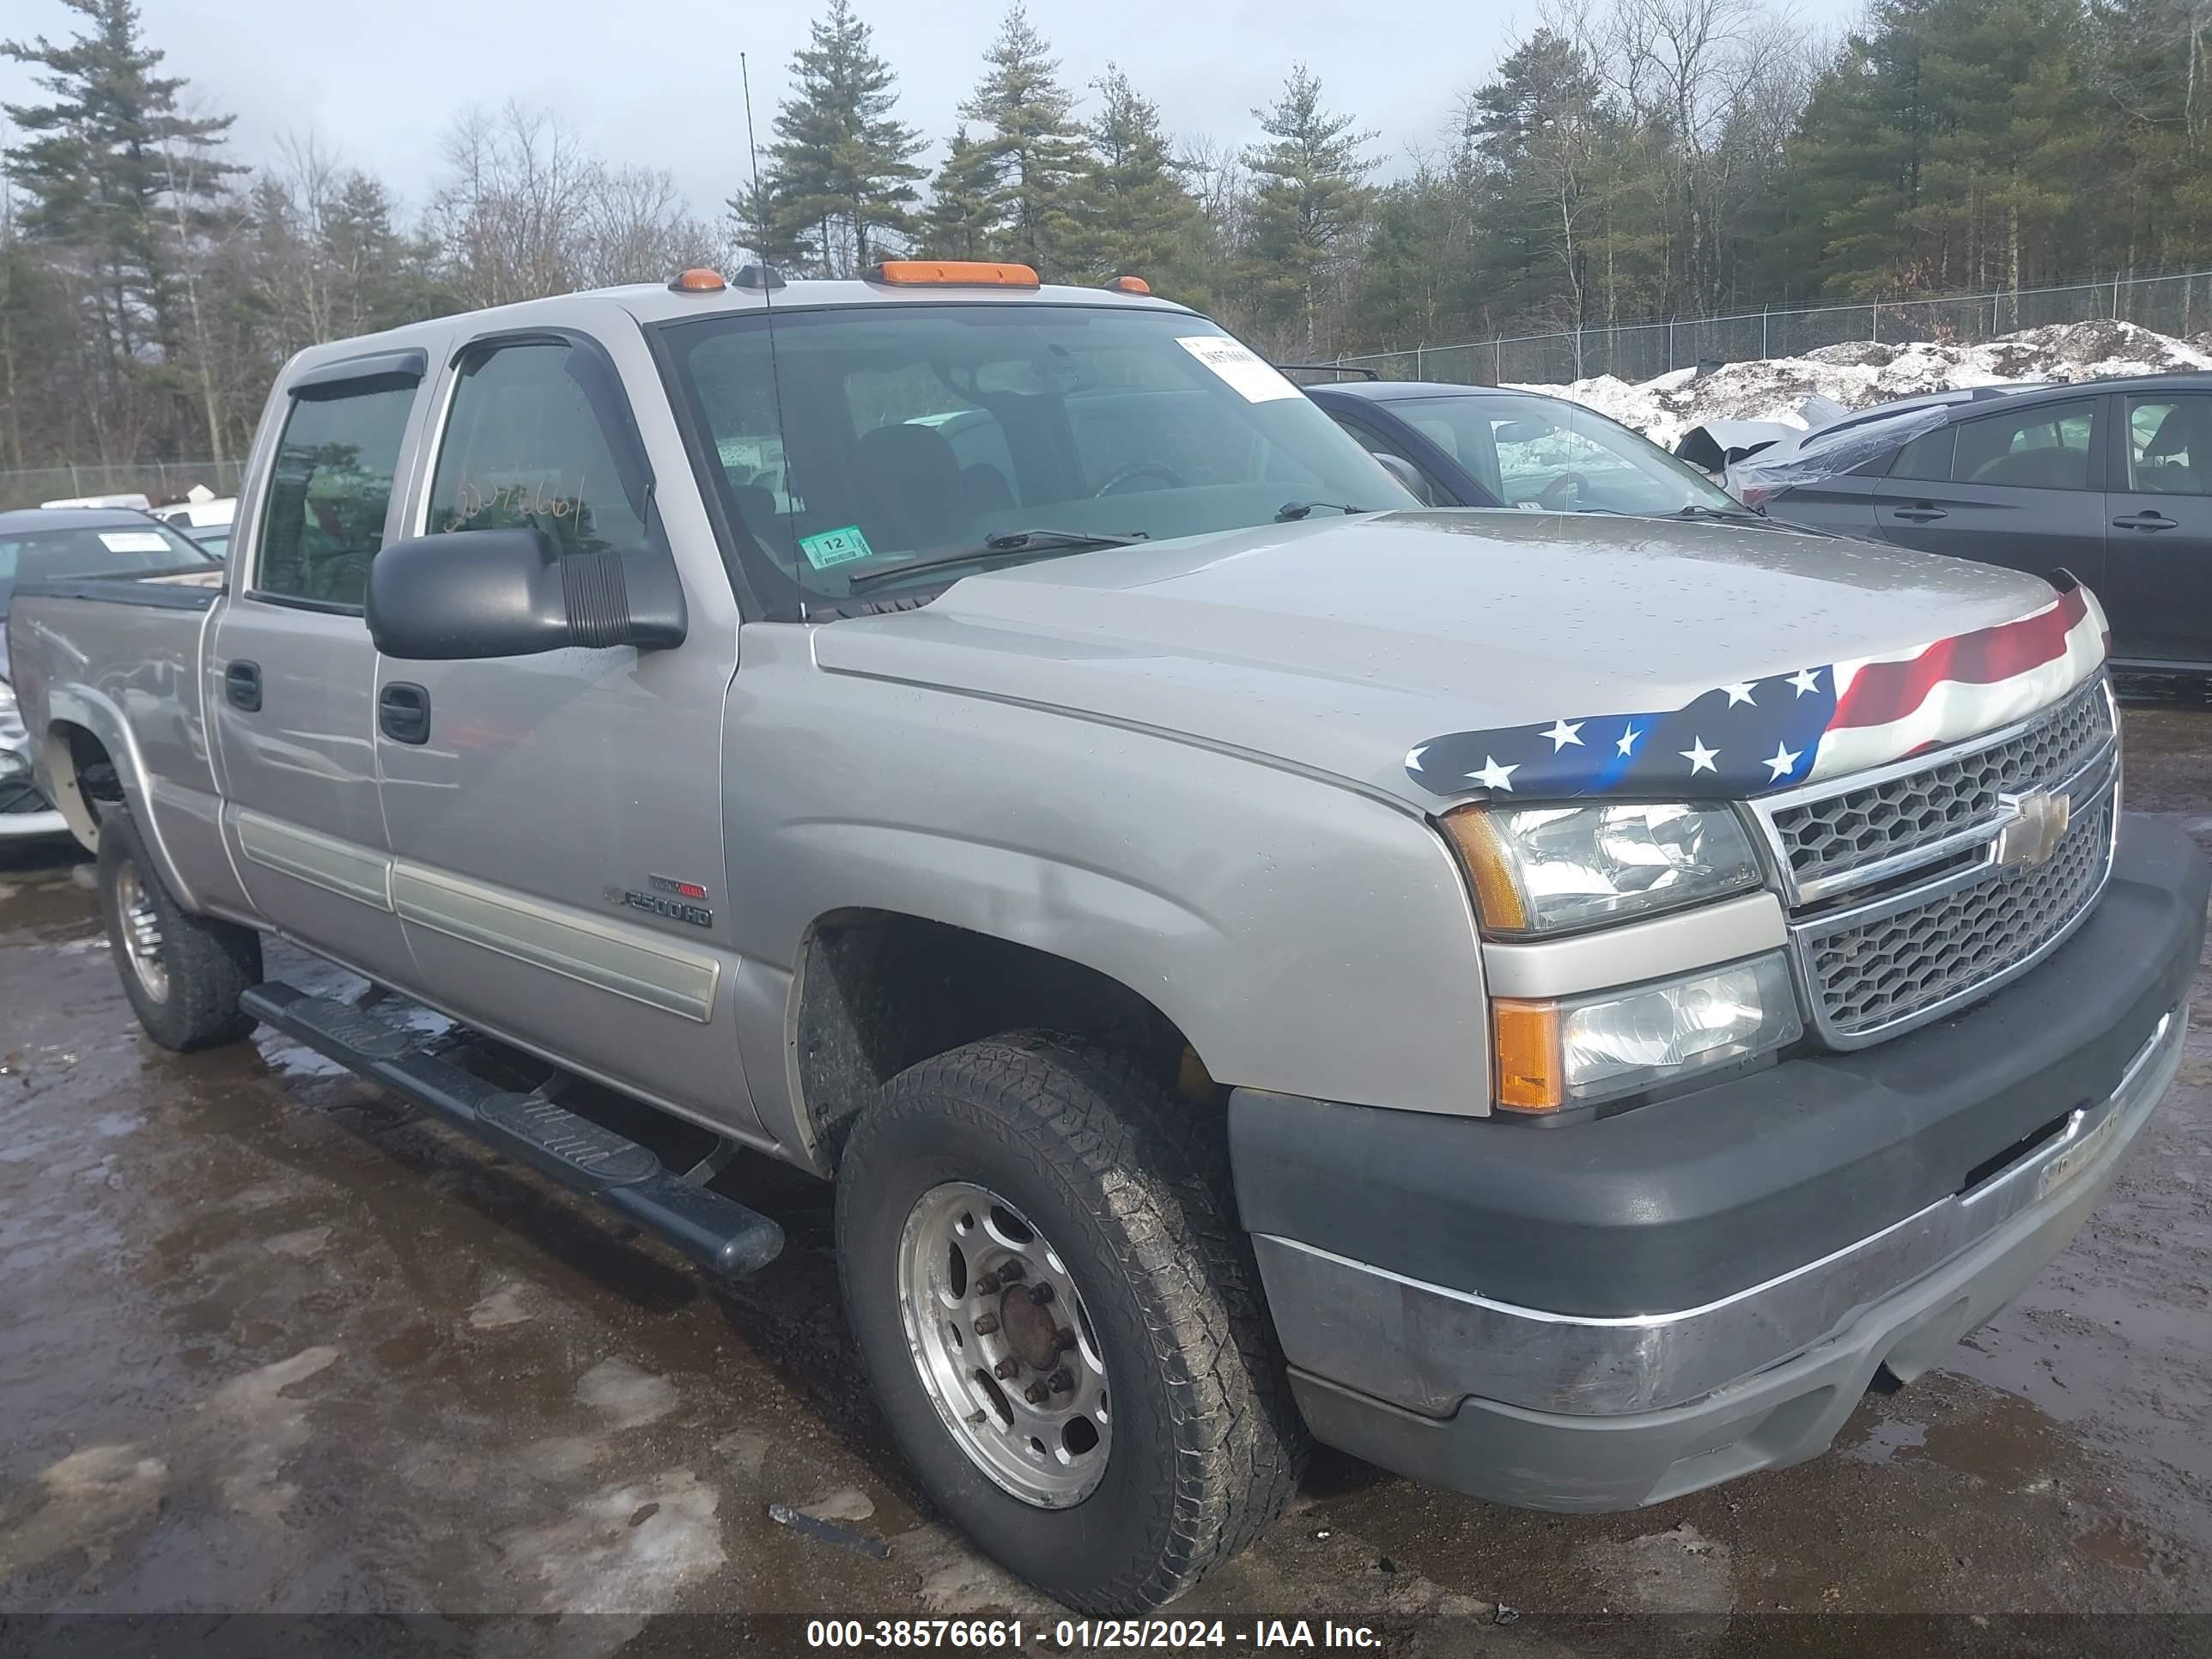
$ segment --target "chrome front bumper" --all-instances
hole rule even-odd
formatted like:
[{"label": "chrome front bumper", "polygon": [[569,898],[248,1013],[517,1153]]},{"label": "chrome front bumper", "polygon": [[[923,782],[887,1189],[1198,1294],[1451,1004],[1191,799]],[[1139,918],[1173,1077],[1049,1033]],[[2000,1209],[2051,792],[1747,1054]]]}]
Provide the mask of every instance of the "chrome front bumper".
[{"label": "chrome front bumper", "polygon": [[1751,1379],[1863,1325],[1946,1268],[1986,1255],[1990,1273],[2011,1280],[2004,1302],[2068,1242],[2177,1073],[2186,1029],[2186,1002],[2163,1016],[2130,1061],[2112,1095],[2072,1111],[2058,1132],[1964,1191],[1932,1204],[1879,1232],[1781,1275],[1699,1307],[1620,1317],[1583,1317],[1522,1307],[1413,1279],[1284,1237],[1259,1234],[1254,1240],[1275,1324],[1292,1367],[1325,1383],[1429,1419],[1449,1418],[1466,1402],[1483,1401],[1528,1412],[1599,1419],[1679,1407]]}]

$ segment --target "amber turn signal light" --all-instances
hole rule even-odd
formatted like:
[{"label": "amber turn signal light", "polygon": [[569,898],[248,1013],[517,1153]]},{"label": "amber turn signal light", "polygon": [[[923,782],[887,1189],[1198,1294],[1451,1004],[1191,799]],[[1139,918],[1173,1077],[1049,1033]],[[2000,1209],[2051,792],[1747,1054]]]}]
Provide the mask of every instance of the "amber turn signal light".
[{"label": "amber turn signal light", "polygon": [[1152,291],[1145,278],[1129,275],[1121,275],[1109,281],[1104,286],[1109,290],[1129,295],[1147,295]]},{"label": "amber turn signal light", "polygon": [[1528,1113],[1557,1111],[1564,1102],[1560,1008],[1556,1002],[1497,999],[1492,1003],[1495,1064],[1495,1102],[1501,1109]]},{"label": "amber turn signal light", "polygon": [[1479,917],[1486,931],[1515,932],[1528,927],[1527,906],[1494,824],[1484,811],[1477,807],[1457,810],[1440,820],[1474,885]]},{"label": "amber turn signal light", "polygon": [[900,260],[882,262],[866,275],[869,282],[896,285],[975,285],[1036,288],[1041,285],[1038,273],[1026,264],[978,261]]},{"label": "amber turn signal light", "polygon": [[721,273],[711,268],[696,267],[684,270],[669,283],[670,290],[680,293],[711,293],[723,291],[726,285]]}]

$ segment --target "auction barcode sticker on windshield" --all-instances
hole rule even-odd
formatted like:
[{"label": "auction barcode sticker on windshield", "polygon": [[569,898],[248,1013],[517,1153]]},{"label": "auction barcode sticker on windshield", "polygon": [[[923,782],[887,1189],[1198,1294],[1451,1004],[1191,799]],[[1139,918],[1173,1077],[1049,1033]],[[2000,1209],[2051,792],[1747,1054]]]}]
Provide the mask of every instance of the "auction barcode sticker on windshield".
[{"label": "auction barcode sticker on windshield", "polygon": [[118,553],[157,553],[169,550],[171,544],[161,533],[151,532],[99,532],[99,539],[108,550]]},{"label": "auction barcode sticker on windshield", "polygon": [[1256,403],[1299,396],[1297,386],[1237,341],[1221,336],[1178,337],[1177,343],[1249,402]]}]

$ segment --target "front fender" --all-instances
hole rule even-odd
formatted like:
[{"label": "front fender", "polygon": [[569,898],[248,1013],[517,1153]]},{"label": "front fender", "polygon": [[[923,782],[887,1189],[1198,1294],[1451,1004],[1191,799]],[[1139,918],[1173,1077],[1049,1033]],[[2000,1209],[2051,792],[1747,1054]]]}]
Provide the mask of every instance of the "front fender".
[{"label": "front fender", "polygon": [[[1036,949],[1093,969],[1144,997],[1181,1029],[1217,1081],[1373,1105],[1464,1115],[1488,1110],[1488,1063],[1478,935],[1463,882],[1439,836],[1410,810],[1352,787],[1164,736],[939,690],[784,669],[762,669],[756,695],[781,719],[749,718],[744,673],[733,691],[725,778],[731,890],[741,950],[787,972],[817,917],[854,907],[908,914]],[[807,704],[793,727],[785,695]],[[769,1056],[746,1066],[757,1088]]]}]

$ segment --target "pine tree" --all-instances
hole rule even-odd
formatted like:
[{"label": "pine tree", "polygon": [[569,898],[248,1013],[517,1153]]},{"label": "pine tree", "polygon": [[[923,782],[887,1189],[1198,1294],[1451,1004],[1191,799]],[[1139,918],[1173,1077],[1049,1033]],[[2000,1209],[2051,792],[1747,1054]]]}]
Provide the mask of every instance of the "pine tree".
[{"label": "pine tree", "polygon": [[2078,0],[1875,0],[1864,33],[1854,35],[1814,88],[1790,149],[1784,180],[1790,200],[1789,239],[1796,261],[1819,270],[1832,291],[1857,295],[2005,289],[2072,273],[2104,167],[2094,127],[2084,120],[2083,37]]},{"label": "pine tree", "polygon": [[727,223],[742,257],[761,263],[779,272],[795,273],[805,268],[809,252],[803,243],[787,233],[786,216],[779,211],[775,180],[764,175],[757,185],[749,184],[726,202]]},{"label": "pine tree", "polygon": [[911,160],[923,147],[917,131],[896,118],[896,75],[872,49],[872,30],[853,12],[848,0],[832,0],[826,16],[810,24],[811,44],[795,53],[790,67],[795,90],[781,105],[775,125],[778,141],[769,147],[774,169],[774,222],[779,240],[806,249],[811,267],[824,276],[849,276],[875,263],[915,233],[916,184],[925,172]]},{"label": "pine tree", "polygon": [[1255,319],[1262,329],[1297,341],[1303,354],[1314,358],[1322,353],[1326,307],[1340,286],[1371,200],[1365,181],[1373,167],[1364,149],[1377,134],[1356,129],[1356,118],[1324,110],[1319,79],[1298,63],[1274,106],[1252,112],[1273,142],[1247,149],[1243,160],[1257,180],[1251,205],[1252,231],[1245,272]]},{"label": "pine tree", "polygon": [[1580,330],[1588,313],[1589,219],[1597,197],[1597,155],[1604,125],[1599,79],[1581,47],[1553,29],[1539,28],[1502,60],[1492,79],[1474,93],[1466,107],[1467,136],[1477,168],[1485,235],[1484,288],[1493,301],[1520,313],[1549,317],[1554,326]]},{"label": "pine tree", "polygon": [[[138,407],[149,390],[181,392],[184,362],[201,333],[191,270],[230,177],[242,170],[216,154],[234,118],[187,116],[178,106],[182,79],[157,74],[164,53],[146,45],[132,0],[64,0],[87,26],[64,45],[45,39],[0,44],[0,54],[32,67],[51,102],[0,106],[27,138],[7,152],[14,182],[26,199],[19,229],[27,241],[50,246],[64,261],[80,298],[86,335],[99,343],[100,392],[112,402],[91,412],[103,447],[147,414],[168,412],[170,433],[155,441],[174,449],[181,410],[153,412]],[[210,407],[200,413],[207,445],[220,445],[219,421]]]},{"label": "pine tree", "polygon": [[1048,282],[1066,273],[1083,233],[1078,218],[1088,155],[1073,114],[1075,99],[1057,78],[1060,64],[1016,0],[986,56],[987,72],[971,98],[959,108],[963,120],[988,125],[992,134],[978,146],[989,159],[994,174],[991,201],[1003,228],[997,239],[1004,257],[1035,266]]},{"label": "pine tree", "polygon": [[933,179],[931,200],[924,215],[921,248],[929,257],[945,259],[981,259],[994,255],[1004,228],[997,201],[1000,172],[996,159],[987,145],[972,141],[967,126],[957,128],[950,143],[947,159]]},{"label": "pine tree", "polygon": [[1206,285],[1200,261],[1202,238],[1199,205],[1184,185],[1156,104],[1140,94],[1121,68],[1110,63],[1093,88],[1099,99],[1098,113],[1084,129],[1091,150],[1091,163],[1080,181],[1079,221],[1085,228],[1073,258],[1087,280],[1103,281],[1123,273],[1144,276],[1156,290],[1193,304],[1204,303]]}]

